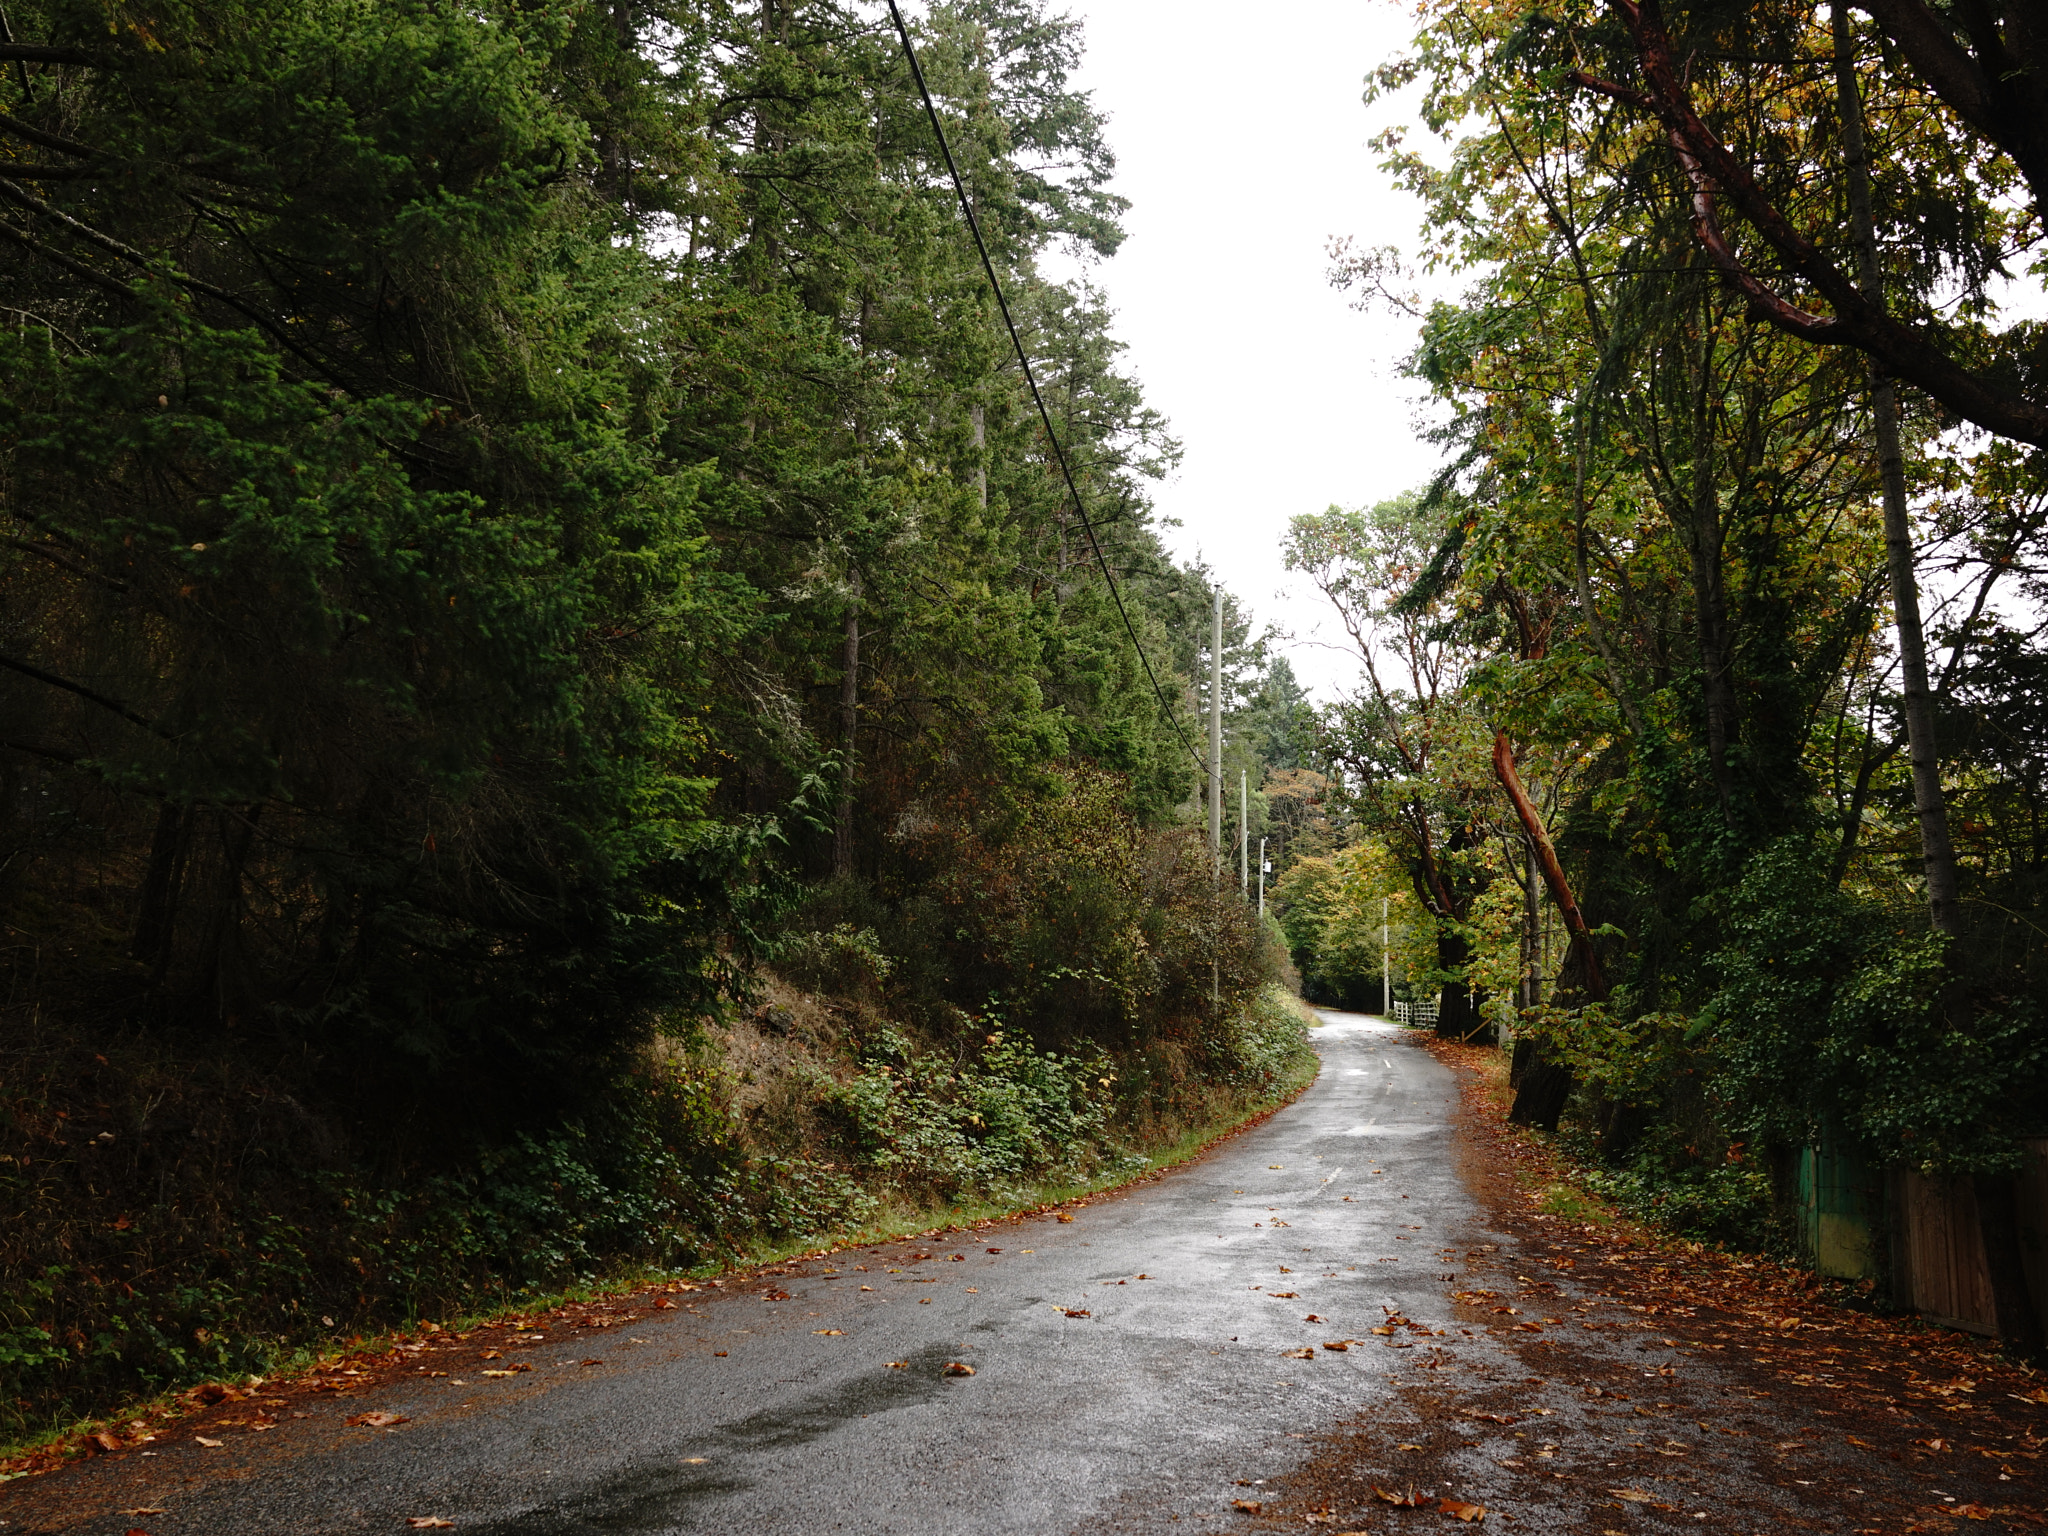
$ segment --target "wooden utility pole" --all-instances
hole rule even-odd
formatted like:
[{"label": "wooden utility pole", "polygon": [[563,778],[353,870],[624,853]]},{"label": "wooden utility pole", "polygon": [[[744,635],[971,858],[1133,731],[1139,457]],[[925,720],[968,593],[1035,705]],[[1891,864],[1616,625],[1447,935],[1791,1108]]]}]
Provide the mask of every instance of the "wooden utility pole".
[{"label": "wooden utility pole", "polygon": [[1382,907],[1382,947],[1383,1017],[1391,1018],[1393,1014],[1391,991],[1389,938],[1389,898],[1383,896]]},{"label": "wooden utility pole", "polygon": [[1249,894],[1248,835],[1248,770],[1241,770],[1240,795],[1240,888],[1242,894]]},{"label": "wooden utility pole", "polygon": [[1213,595],[1210,661],[1208,810],[1210,838],[1218,883],[1221,879],[1221,839],[1222,819],[1221,796],[1222,722],[1221,699],[1223,620],[1223,595],[1219,587]]}]

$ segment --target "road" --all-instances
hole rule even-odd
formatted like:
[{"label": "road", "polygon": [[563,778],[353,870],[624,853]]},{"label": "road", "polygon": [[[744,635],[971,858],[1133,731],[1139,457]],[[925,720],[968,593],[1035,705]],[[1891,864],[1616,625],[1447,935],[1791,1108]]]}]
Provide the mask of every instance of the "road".
[{"label": "road", "polygon": [[[1435,1508],[1388,1509],[1380,1492],[1416,1489],[1489,1507],[1488,1523],[1527,1533],[1898,1531],[1958,1517],[2048,1525],[2031,1493],[2048,1422],[1985,1362],[1955,1377],[1955,1346],[1872,1320],[1851,1346],[1840,1319],[1779,1293],[1760,1322],[1746,1290],[1727,1308],[1687,1293],[1682,1255],[1616,1247],[1601,1231],[1503,1204],[1476,1132],[1454,1135],[1459,1079],[1414,1038],[1365,1016],[1328,1013],[1314,1036],[1323,1071],[1300,1100],[1186,1168],[1074,1209],[772,1268],[677,1295],[572,1308],[541,1325],[426,1338],[363,1371],[263,1391],[167,1425],[155,1443],[0,1488],[0,1536],[387,1533],[430,1518],[490,1536],[632,1536],[636,1533],[1130,1533],[1447,1528]],[[1792,1326],[1823,1341],[1789,1357]],[[369,1412],[403,1416],[384,1428],[346,1422]]]},{"label": "road", "polygon": [[[650,1314],[607,1336],[552,1337],[518,1352],[532,1371],[494,1381],[467,1370],[316,1406],[311,1418],[260,1436],[226,1428],[216,1450],[177,1432],[152,1455],[109,1458],[0,1494],[0,1531],[126,1532],[139,1524],[119,1508],[164,1510],[139,1522],[155,1536],[186,1532],[328,1533],[405,1529],[408,1517],[438,1516],[491,1536],[778,1530],[851,1532],[1049,1532],[1101,1515],[1162,1526],[1216,1511],[1305,1458],[1304,1434],[1368,1406],[1409,1356],[1364,1344],[1336,1354],[1317,1346],[1368,1333],[1392,1308],[1422,1320],[1446,1312],[1445,1284],[1476,1217],[1448,1156],[1451,1074],[1376,1019],[1330,1013],[1314,1038],[1324,1064],[1319,1080],[1292,1106],[1180,1172],[1081,1207],[1067,1224],[1047,1216],[790,1267],[756,1287],[687,1297],[690,1310]],[[368,1409],[404,1414],[410,1422],[383,1431],[346,1427],[344,1418]],[[1316,1346],[1313,1361],[1282,1354]]]}]

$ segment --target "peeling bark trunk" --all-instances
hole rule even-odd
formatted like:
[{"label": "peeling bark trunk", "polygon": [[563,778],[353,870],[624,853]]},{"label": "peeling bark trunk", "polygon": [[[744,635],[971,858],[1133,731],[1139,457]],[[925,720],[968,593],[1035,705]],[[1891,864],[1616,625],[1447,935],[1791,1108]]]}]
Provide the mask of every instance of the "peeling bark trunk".
[{"label": "peeling bark trunk", "polygon": [[[1590,934],[1540,814],[1519,778],[1511,745],[1504,732],[1497,731],[1492,760],[1495,776],[1509,796],[1534,853],[1535,863],[1568,929],[1569,945],[1560,976],[1572,978],[1566,986],[1589,1002],[1604,1002],[1610,994]],[[1526,1053],[1518,1041],[1514,1070],[1517,1093],[1510,1120],[1554,1131],[1575,1083],[1571,1065],[1552,1058],[1532,1040]]]}]

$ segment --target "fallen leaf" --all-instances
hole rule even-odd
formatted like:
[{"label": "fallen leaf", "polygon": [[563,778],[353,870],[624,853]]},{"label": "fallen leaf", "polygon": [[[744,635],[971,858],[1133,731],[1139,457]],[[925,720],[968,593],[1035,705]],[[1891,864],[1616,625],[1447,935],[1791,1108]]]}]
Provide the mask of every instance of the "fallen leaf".
[{"label": "fallen leaf", "polygon": [[1309,1346],[1285,1350],[1280,1353],[1283,1358],[1300,1359],[1312,1359],[1316,1356],[1314,1349]]},{"label": "fallen leaf", "polygon": [[493,1369],[486,1369],[480,1373],[486,1378],[497,1379],[509,1378],[514,1374],[511,1370]]},{"label": "fallen leaf", "polygon": [[1437,1504],[1441,1512],[1463,1522],[1474,1523],[1483,1521],[1486,1511],[1485,1506],[1448,1497],[1442,1497]]},{"label": "fallen leaf", "polygon": [[1627,1502],[1644,1503],[1654,1503],[1654,1495],[1639,1489],[1608,1489],[1607,1491],[1611,1496]]},{"label": "fallen leaf", "polygon": [[1319,1323],[1326,1320],[1315,1314],[1312,1313],[1305,1316],[1304,1321],[1311,1323]]},{"label": "fallen leaf", "polygon": [[1270,1293],[1271,1299],[1298,1299],[1298,1293],[1294,1292],[1281,1292],[1277,1293]]},{"label": "fallen leaf", "polygon": [[222,1383],[210,1382],[201,1385],[193,1389],[190,1395],[202,1403],[215,1404],[236,1395],[232,1390]]},{"label": "fallen leaf", "polygon": [[454,1528],[454,1521],[445,1518],[433,1516],[417,1516],[408,1518],[408,1527],[418,1529],[443,1528]]},{"label": "fallen leaf", "polygon": [[211,1448],[219,1448],[225,1443],[221,1440],[201,1436],[194,1436],[197,1443],[203,1446]]},{"label": "fallen leaf", "polygon": [[1338,1352],[1348,1352],[1349,1341],[1330,1341],[1324,1343],[1322,1347],[1327,1351]]},{"label": "fallen leaf", "polygon": [[691,1457],[689,1458],[684,1458],[684,1464],[695,1465],[705,1464],[709,1458],[701,1457]]},{"label": "fallen leaf", "polygon": [[589,1358],[581,1360],[580,1364],[587,1367],[601,1365],[606,1362],[601,1358]]},{"label": "fallen leaf", "polygon": [[93,1451],[103,1453],[119,1451],[122,1447],[121,1441],[114,1435],[105,1431],[86,1435],[83,1442]]},{"label": "fallen leaf", "polygon": [[1414,1508],[1424,1507],[1423,1500],[1412,1489],[1404,1493],[1389,1491],[1372,1484],[1373,1496],[1386,1503],[1397,1507]]},{"label": "fallen leaf", "polygon": [[844,1331],[834,1328],[813,1330],[814,1334],[828,1336],[843,1336]]},{"label": "fallen leaf", "polygon": [[1057,1213],[1057,1220],[1062,1223],[1071,1223],[1074,1219],[1070,1214],[1064,1213]]},{"label": "fallen leaf", "polygon": [[1519,1421],[1516,1416],[1472,1411],[1466,1411],[1461,1416],[1477,1420],[1503,1425],[1511,1425]]},{"label": "fallen leaf", "polygon": [[1065,1316],[1069,1318],[1089,1318],[1092,1314],[1088,1309],[1063,1309]]},{"label": "fallen leaf", "polygon": [[727,1357],[728,1353],[727,1351],[714,1351],[714,1357],[719,1358],[723,1358]]},{"label": "fallen leaf", "polygon": [[1401,1444],[1396,1447],[1397,1450],[1406,1451],[1422,1451],[1426,1448],[1419,1444]]},{"label": "fallen leaf", "polygon": [[1973,1502],[1956,1506],[1949,1512],[1958,1517],[1978,1521],[1991,1519],[1994,1511],[1987,1507]]},{"label": "fallen leaf", "polygon": [[886,1362],[888,1369],[907,1369],[909,1364],[908,1360]]},{"label": "fallen leaf", "polygon": [[1264,1506],[1262,1501],[1242,1499],[1232,1499],[1231,1508],[1248,1514],[1257,1515],[1263,1512]]},{"label": "fallen leaf", "polygon": [[962,1362],[955,1361],[947,1363],[943,1370],[944,1375],[957,1377],[966,1377],[975,1375],[974,1368]]},{"label": "fallen leaf", "polygon": [[1371,1334],[1382,1336],[1391,1336],[1396,1330],[1391,1326],[1376,1326],[1370,1330]]},{"label": "fallen leaf", "polygon": [[386,1428],[409,1421],[408,1416],[385,1411],[370,1411],[347,1418],[345,1422],[348,1426],[357,1427]]}]

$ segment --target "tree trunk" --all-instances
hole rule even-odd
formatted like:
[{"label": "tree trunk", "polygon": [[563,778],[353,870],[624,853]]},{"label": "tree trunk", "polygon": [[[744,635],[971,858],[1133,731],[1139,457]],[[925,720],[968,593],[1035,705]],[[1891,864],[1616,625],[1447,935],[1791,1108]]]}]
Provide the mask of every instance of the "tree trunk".
[{"label": "tree trunk", "polygon": [[[1714,471],[1711,419],[1703,404],[1695,422],[1694,460],[1689,548],[1710,771],[1724,815],[1728,813],[1732,796],[1727,752],[1738,728],[1727,621],[1720,505]],[[1702,362],[1700,385],[1703,396],[1707,393],[1706,365]]]},{"label": "tree trunk", "polygon": [[856,594],[845,614],[842,653],[842,688],[840,710],[842,768],[833,844],[833,876],[839,879],[850,878],[854,871],[853,825],[855,802],[859,649],[858,598]]},{"label": "tree trunk", "polygon": [[986,417],[984,404],[977,402],[970,407],[969,415],[972,445],[975,452],[975,465],[974,476],[979,506],[985,511],[988,505],[988,485],[986,443]]},{"label": "tree trunk", "polygon": [[[1918,594],[1894,380],[1873,362],[1868,373],[1882,487],[1886,541],[1903,687],[1903,706],[1931,929],[1955,939],[1962,935],[1958,870],[1948,825]],[[2042,1354],[2042,1329],[2028,1295],[2009,1178],[1980,1176],[1976,1180],[1980,1229],[2001,1339],[2013,1353],[2032,1362]],[[1883,307],[1882,279],[1872,211],[1870,176],[1849,9],[1844,0],[1833,0],[1832,30],[1852,232],[1856,241],[1860,284],[1873,305]],[[1974,1008],[1952,958],[1941,1004],[1953,1028],[1967,1030]]]},{"label": "tree trunk", "polygon": [[161,981],[175,919],[189,837],[190,808],[168,799],[161,804],[143,881],[131,952],[136,959],[151,965],[153,981]]},{"label": "tree trunk", "polygon": [[[1445,985],[1440,996],[1435,1032],[1442,1039],[1467,1040],[1486,1027],[1479,1005],[1484,997],[1462,981],[1452,981]],[[1466,968],[1471,960],[1470,946],[1463,936],[1440,926],[1437,939],[1438,965],[1440,970],[1455,976]]]},{"label": "tree trunk", "polygon": [[[1513,804],[1538,868],[1571,936],[1562,971],[1564,989],[1590,1002],[1604,1002],[1610,994],[1590,934],[1542,819],[1519,777],[1512,748],[1504,732],[1497,731],[1492,760],[1494,773]],[[1510,1119],[1554,1132],[1575,1083],[1571,1065],[1556,1059],[1534,1040],[1525,1056],[1518,1041],[1515,1083],[1518,1089]]]},{"label": "tree trunk", "polygon": [[242,915],[244,876],[262,808],[259,803],[238,814],[232,807],[222,807],[217,814],[221,862],[217,874],[212,914],[202,954],[200,994],[210,994],[219,1018],[231,1028],[238,1024],[247,999],[246,968],[242,961],[240,919]]}]

